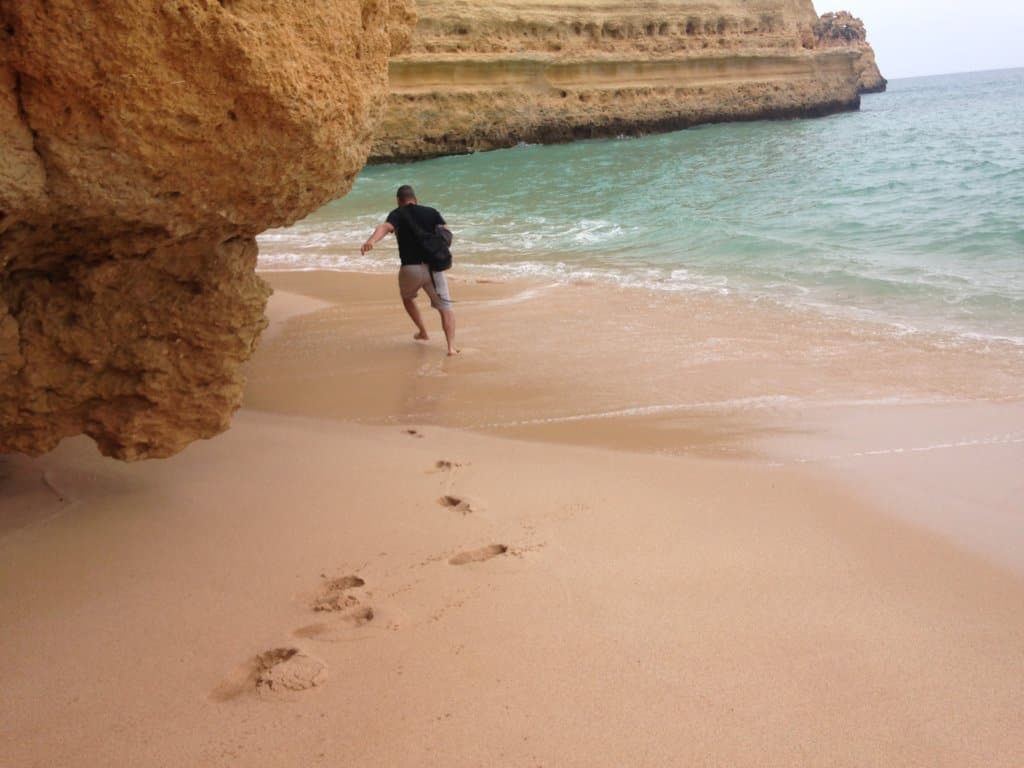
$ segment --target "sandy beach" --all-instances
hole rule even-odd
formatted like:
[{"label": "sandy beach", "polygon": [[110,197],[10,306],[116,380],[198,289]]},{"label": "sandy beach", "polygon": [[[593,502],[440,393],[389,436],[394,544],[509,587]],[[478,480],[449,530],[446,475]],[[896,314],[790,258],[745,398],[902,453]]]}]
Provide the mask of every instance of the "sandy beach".
[{"label": "sandy beach", "polygon": [[435,312],[430,314],[431,343],[415,343],[390,274],[265,273],[274,287],[269,328],[248,368],[249,392],[229,432],[167,460],[128,465],[101,458],[87,438],[74,438],[40,459],[0,455],[0,649],[7,669],[0,691],[0,766],[900,766],[1016,768],[1024,751],[1024,402],[1019,351],[952,345],[931,337],[894,338],[879,329],[717,297],[664,295],[599,285],[494,282],[452,273],[462,355],[446,359]]}]

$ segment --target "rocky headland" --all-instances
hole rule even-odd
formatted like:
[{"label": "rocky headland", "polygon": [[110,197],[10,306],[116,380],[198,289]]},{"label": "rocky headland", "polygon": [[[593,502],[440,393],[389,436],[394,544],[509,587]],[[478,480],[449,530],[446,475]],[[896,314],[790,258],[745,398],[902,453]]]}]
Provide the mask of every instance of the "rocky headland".
[{"label": "rocky headland", "polygon": [[417,0],[418,19],[408,52],[393,58],[390,65],[391,96],[383,127],[373,146],[373,161],[409,160],[511,146],[520,142],[548,142],[672,130],[707,122],[823,115],[858,108],[860,91],[877,87],[880,74],[873,81],[863,73],[876,66],[861,23],[847,14],[817,15],[811,0],[724,0],[701,2],[657,0],[639,5],[613,0],[568,0],[554,5],[538,0],[487,2],[480,0]]},{"label": "rocky headland", "polygon": [[222,432],[242,399],[240,364],[250,356],[262,327],[269,289],[255,273],[257,232],[288,224],[348,190],[365,161],[386,97],[388,56],[406,45],[412,14],[404,0],[338,0],[330,3],[234,2],[227,0],[125,0],[116,5],[61,0],[0,2],[0,343],[0,451],[41,454],[66,437],[84,432],[94,438],[103,453],[127,460],[171,455],[192,441]]},{"label": "rocky headland", "polygon": [[860,52],[860,57],[856,66],[858,77],[858,85],[861,93],[876,93],[885,91],[887,84],[878,67],[873,49],[867,41],[867,34],[863,21],[846,11],[842,11],[835,13],[826,13],[822,15],[815,29],[816,38],[820,47],[853,49]]}]

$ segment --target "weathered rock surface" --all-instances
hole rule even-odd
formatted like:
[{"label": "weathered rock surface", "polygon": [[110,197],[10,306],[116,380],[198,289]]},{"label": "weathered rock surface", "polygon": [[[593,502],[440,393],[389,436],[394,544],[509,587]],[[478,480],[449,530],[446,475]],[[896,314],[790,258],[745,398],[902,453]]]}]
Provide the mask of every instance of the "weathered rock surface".
[{"label": "weathered rock surface", "polygon": [[888,82],[881,74],[876,61],[874,51],[868,42],[865,27],[862,20],[845,11],[834,13],[825,13],[821,17],[815,31],[819,46],[825,47],[854,49],[861,54],[856,66],[860,93],[876,93],[885,91]]},{"label": "weathered rock surface", "polygon": [[407,0],[337,0],[327,3],[295,3],[277,0],[0,0],[0,451],[46,452],[65,437],[83,432],[93,437],[103,453],[125,459],[168,456],[194,440],[223,431],[241,400],[240,364],[250,355],[262,327],[269,288],[254,274],[257,232],[289,223],[347,191],[366,158],[387,93],[387,57],[407,42],[412,12]]},{"label": "weathered rock surface", "polygon": [[653,0],[638,5],[615,0],[567,0],[553,5],[543,0],[417,0],[418,20],[408,53],[395,57],[390,65],[392,93],[384,123],[371,154],[374,160],[402,160],[510,146],[520,142],[554,142],[581,138],[671,130],[707,122],[758,118],[820,115],[859,107],[859,46],[825,44],[819,33],[821,22],[810,0]]}]

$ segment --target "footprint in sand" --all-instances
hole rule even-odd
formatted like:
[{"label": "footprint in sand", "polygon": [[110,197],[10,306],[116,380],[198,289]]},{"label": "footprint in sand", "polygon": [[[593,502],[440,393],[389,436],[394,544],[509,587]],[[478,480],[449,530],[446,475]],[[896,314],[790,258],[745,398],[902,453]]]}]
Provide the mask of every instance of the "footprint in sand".
[{"label": "footprint in sand", "polygon": [[465,515],[483,511],[486,506],[478,500],[473,500],[466,496],[446,494],[442,496],[438,499],[438,503],[442,506],[453,509]]},{"label": "footprint in sand", "polygon": [[435,466],[433,471],[438,472],[451,472],[462,467],[461,463],[443,459],[435,461]]},{"label": "footprint in sand", "polygon": [[365,582],[361,577],[354,575],[347,575],[341,577],[328,580],[322,586],[318,594],[314,599],[311,606],[314,611],[340,611],[359,602],[354,595],[348,594],[349,590],[364,586]]},{"label": "footprint in sand", "polygon": [[327,664],[321,660],[308,655],[295,648],[277,648],[263,653],[256,657],[256,669],[255,686],[258,691],[273,691],[278,692],[306,690],[326,682],[327,676]]},{"label": "footprint in sand", "polygon": [[508,549],[507,545],[493,544],[479,549],[463,552],[456,555],[449,559],[449,564],[458,566],[472,563],[485,561],[506,553]]},{"label": "footprint in sand", "polygon": [[317,596],[312,600],[311,607],[316,612],[335,613],[350,623],[358,625],[367,623],[373,619],[373,608],[366,604],[352,591],[365,585],[365,581],[361,577],[354,575],[348,575],[328,580],[322,586]]},{"label": "footprint in sand", "polygon": [[419,432],[415,429],[409,429],[404,430],[404,434],[414,437],[418,438],[422,438],[425,436]]},{"label": "footprint in sand", "polygon": [[310,606],[314,612],[329,614],[337,620],[330,622],[318,622],[301,627],[293,631],[293,637],[333,641],[342,638],[346,633],[342,627],[360,627],[372,621],[375,616],[374,609],[369,605],[354,591],[365,585],[365,581],[361,577],[354,575],[348,575],[325,581],[318,593],[310,602]]},{"label": "footprint in sand", "polygon": [[448,373],[444,369],[444,361],[441,362],[425,364],[418,369],[417,375],[421,377],[435,377],[439,378],[448,376]]},{"label": "footprint in sand", "polygon": [[239,669],[233,678],[224,682],[214,690],[212,697],[219,701],[228,701],[249,692],[254,692],[259,695],[280,695],[307,690],[325,683],[328,675],[326,662],[309,655],[294,647],[282,647],[269,650],[257,655]]}]

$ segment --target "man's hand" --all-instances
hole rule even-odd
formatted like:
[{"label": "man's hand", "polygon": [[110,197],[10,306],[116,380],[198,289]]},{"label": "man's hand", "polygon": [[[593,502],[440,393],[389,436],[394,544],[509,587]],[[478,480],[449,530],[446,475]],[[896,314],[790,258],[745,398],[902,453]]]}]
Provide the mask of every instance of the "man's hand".
[{"label": "man's hand", "polygon": [[360,252],[364,255],[369,251],[373,249],[375,243],[379,241],[388,235],[394,232],[394,227],[390,224],[386,222],[377,226],[371,235],[361,247]]}]

